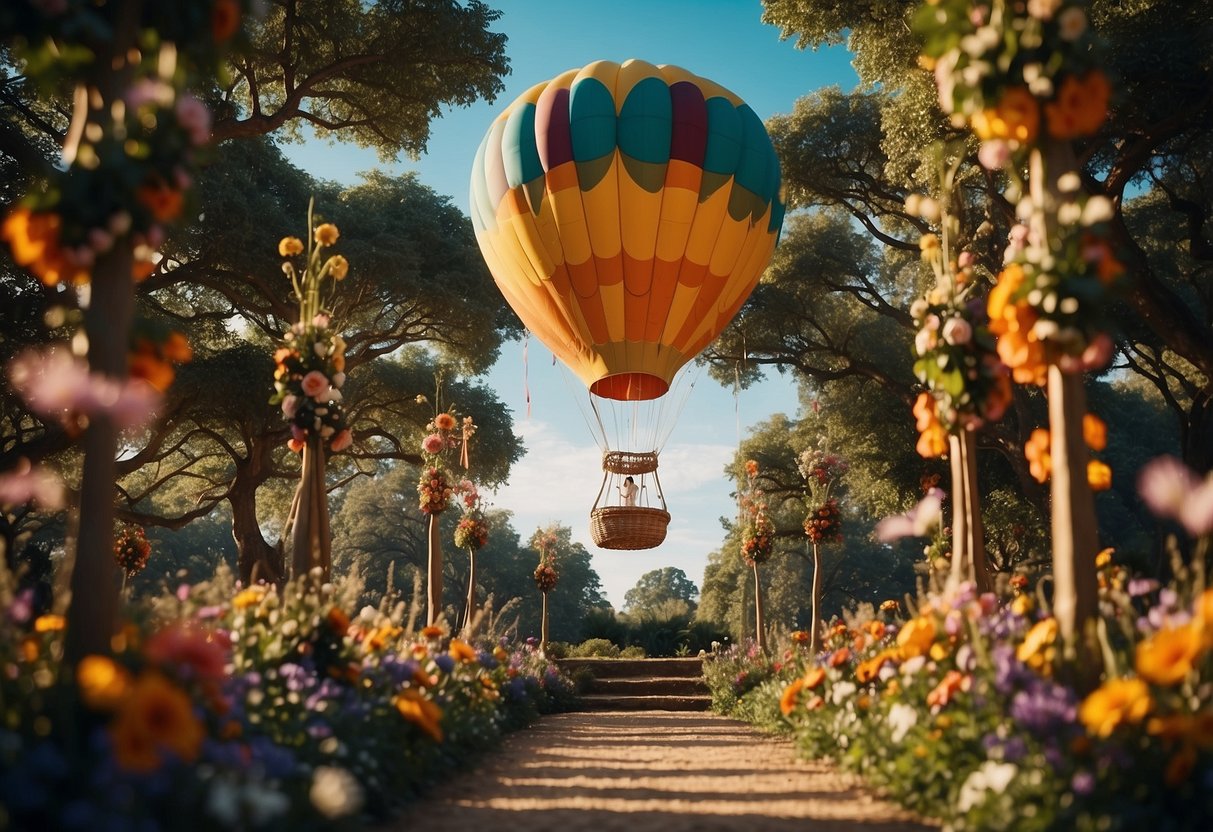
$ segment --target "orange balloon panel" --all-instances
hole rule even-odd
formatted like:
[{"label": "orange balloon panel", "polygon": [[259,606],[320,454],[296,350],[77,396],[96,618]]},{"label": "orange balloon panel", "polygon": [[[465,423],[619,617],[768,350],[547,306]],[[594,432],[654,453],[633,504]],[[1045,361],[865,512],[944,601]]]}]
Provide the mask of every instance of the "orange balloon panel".
[{"label": "orange balloon panel", "polygon": [[526,326],[599,397],[645,401],[665,394],[675,373],[713,340],[739,310],[770,260],[783,220],[779,163],[759,117],[735,95],[678,67],[631,62],[596,62],[531,88],[497,116],[477,151],[471,178],[471,213],[479,245],[500,290]]}]

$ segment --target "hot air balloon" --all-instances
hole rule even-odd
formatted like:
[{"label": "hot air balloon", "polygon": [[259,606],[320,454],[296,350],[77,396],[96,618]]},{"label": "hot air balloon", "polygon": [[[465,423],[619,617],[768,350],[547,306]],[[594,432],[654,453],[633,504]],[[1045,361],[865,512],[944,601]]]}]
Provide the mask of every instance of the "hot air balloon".
[{"label": "hot air balloon", "polygon": [[[524,324],[587,387],[603,452],[604,481],[590,516],[595,544],[612,549],[649,549],[663,541],[669,516],[656,474],[660,435],[638,436],[634,417],[659,421],[676,374],[719,334],[745,302],[771,257],[783,220],[779,162],[761,120],[740,98],[717,84],[677,67],[632,60],[620,63],[601,61],[568,71],[523,93],[493,121],[479,147],[471,175],[471,214],[479,246],[499,289]],[[643,495],[650,476],[659,506],[611,504],[623,477],[640,475]],[[624,415],[603,419],[600,406],[617,402]],[[607,437],[606,424],[627,423],[620,440]]]}]

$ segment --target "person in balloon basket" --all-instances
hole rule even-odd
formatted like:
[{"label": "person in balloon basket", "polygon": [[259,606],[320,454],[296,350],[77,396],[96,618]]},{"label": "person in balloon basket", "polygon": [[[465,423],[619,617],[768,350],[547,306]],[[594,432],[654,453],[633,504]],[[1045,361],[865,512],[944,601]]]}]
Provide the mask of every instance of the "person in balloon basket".
[{"label": "person in balloon basket", "polygon": [[632,476],[627,476],[622,485],[618,487],[621,498],[621,504],[624,506],[635,506],[637,496],[639,489]]}]

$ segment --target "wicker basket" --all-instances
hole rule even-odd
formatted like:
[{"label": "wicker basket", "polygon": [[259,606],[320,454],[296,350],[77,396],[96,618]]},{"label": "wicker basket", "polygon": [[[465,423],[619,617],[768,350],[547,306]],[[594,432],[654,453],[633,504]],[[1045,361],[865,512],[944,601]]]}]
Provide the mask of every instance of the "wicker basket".
[{"label": "wicker basket", "polygon": [[603,454],[602,466],[604,471],[622,475],[631,475],[655,472],[658,467],[658,454],[651,452],[608,451]]},{"label": "wicker basket", "polygon": [[620,550],[634,550],[655,548],[664,541],[670,517],[668,512],[659,508],[631,506],[607,506],[594,508],[591,512],[591,535],[595,545],[605,549]]}]

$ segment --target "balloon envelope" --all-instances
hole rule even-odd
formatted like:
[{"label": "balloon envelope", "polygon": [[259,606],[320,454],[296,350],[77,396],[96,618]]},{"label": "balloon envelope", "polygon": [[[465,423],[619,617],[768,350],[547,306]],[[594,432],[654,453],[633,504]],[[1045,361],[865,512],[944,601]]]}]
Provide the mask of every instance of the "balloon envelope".
[{"label": "balloon envelope", "polygon": [[739,310],[769,261],[784,217],[778,160],[761,120],[743,101],[722,87],[679,68],[635,62],[595,62],[530,88],[493,121],[478,150],[471,175],[471,213],[479,245],[499,288],[520,319],[597,396],[619,400],[648,400],[665,394],[675,373],[713,340]]}]

